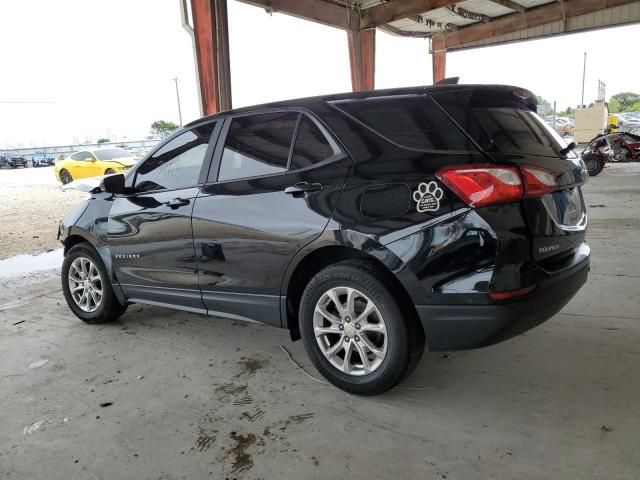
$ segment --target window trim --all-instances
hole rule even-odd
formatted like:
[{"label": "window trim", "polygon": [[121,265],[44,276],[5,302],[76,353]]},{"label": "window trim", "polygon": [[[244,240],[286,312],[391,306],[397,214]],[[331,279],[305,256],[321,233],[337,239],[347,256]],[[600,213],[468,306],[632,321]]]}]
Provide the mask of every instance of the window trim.
[{"label": "window trim", "polygon": [[[209,171],[209,174],[205,180],[204,185],[224,184],[239,181],[246,181],[255,179],[266,178],[282,175],[286,175],[293,172],[304,171],[314,167],[320,163],[325,164],[343,158],[347,156],[345,151],[341,144],[337,141],[328,128],[318,119],[314,113],[303,107],[275,107],[273,108],[264,108],[227,115],[224,121],[224,125],[220,133]],[[219,180],[220,169],[224,148],[229,130],[233,119],[248,116],[275,113],[298,113],[298,116],[292,137],[287,160],[287,165],[284,171],[261,175],[246,177],[242,177],[224,180]],[[328,158],[317,164],[299,169],[291,170],[291,164],[293,151],[297,137],[299,127],[304,115],[313,122],[336,152],[333,156]],[[215,172],[215,178],[209,178],[214,170]]]},{"label": "window trim", "polygon": [[[145,195],[201,187],[206,179],[206,175],[209,170],[215,147],[220,135],[220,131],[225,121],[225,117],[218,117],[213,119],[208,118],[200,122],[194,123],[180,129],[159,142],[154,148],[133,167],[129,171],[126,176],[125,183],[126,187],[131,190],[131,193],[117,195],[127,197],[141,195]],[[135,183],[138,169],[156,153],[169,143],[184,133],[189,131],[212,123],[215,124],[210,137],[196,185],[192,185],[173,188],[167,188],[143,192],[133,190]]]}]

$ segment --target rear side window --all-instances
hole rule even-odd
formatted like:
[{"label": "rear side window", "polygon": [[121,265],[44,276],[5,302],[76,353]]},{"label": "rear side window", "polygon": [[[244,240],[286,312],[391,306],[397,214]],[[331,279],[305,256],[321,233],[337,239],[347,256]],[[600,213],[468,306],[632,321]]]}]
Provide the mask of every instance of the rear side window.
[{"label": "rear side window", "polygon": [[215,126],[215,122],[194,128],[179,135],[163,146],[144,162],[138,169],[136,173],[135,190],[141,192],[192,187],[197,184],[211,136]]},{"label": "rear side window", "polygon": [[309,117],[303,114],[297,131],[291,162],[291,168],[293,170],[307,167],[327,159],[338,153],[337,147],[331,144],[324,134]]},{"label": "rear side window", "polygon": [[384,138],[404,148],[421,151],[426,150],[452,150],[463,151],[474,150],[473,146],[463,134],[431,99],[425,95],[418,96],[384,97],[361,100],[356,100],[334,103],[334,105]]},{"label": "rear side window", "polygon": [[287,167],[292,140],[299,114],[295,112],[278,112],[243,116],[233,118],[226,139],[218,176],[218,181],[246,178],[284,172]]}]

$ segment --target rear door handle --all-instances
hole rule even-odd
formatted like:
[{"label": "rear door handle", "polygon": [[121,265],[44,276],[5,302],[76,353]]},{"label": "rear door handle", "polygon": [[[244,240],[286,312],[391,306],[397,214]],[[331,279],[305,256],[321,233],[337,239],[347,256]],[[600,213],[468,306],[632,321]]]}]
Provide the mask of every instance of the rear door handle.
[{"label": "rear door handle", "polygon": [[164,204],[166,205],[173,209],[177,209],[181,206],[185,206],[189,204],[190,202],[189,200],[180,198],[175,198],[171,200],[170,200]]},{"label": "rear door handle", "polygon": [[297,198],[300,197],[305,196],[307,193],[321,190],[322,186],[320,183],[299,182],[292,186],[287,187],[284,191],[285,193]]}]

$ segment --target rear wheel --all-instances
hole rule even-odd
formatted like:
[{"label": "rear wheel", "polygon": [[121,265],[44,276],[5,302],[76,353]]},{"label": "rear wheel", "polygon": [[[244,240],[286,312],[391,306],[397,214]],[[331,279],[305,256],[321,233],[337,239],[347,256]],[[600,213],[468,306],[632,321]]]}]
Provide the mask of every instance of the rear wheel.
[{"label": "rear wheel", "polygon": [[350,393],[362,395],[375,395],[391,389],[415,368],[424,348],[424,338],[421,328],[405,313],[388,287],[377,268],[365,261],[350,260],[332,265],[319,272],[308,284],[303,294],[299,313],[301,334],[306,352],[320,373],[334,385]]},{"label": "rear wheel", "polygon": [[71,175],[68,171],[63,169],[60,173],[60,177],[62,184],[67,184],[74,180],[73,179]]},{"label": "rear wheel", "polygon": [[603,170],[604,166],[604,161],[602,157],[598,155],[592,153],[588,153],[583,156],[583,159],[588,170],[589,176],[593,177],[598,175]]},{"label": "rear wheel", "polygon": [[87,243],[81,243],[71,248],[64,259],[62,269],[62,286],[65,298],[69,307],[76,316],[87,323],[102,323],[114,320],[124,313],[127,307],[118,302],[109,279],[108,274],[98,253]]}]

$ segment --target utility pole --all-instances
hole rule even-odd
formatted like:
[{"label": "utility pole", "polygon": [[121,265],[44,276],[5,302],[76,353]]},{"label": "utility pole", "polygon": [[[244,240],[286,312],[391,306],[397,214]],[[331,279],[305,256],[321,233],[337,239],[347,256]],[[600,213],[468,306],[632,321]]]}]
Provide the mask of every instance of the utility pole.
[{"label": "utility pole", "polygon": [[182,126],[182,118],[180,100],[178,85],[178,78],[177,76],[172,79],[175,83],[178,110],[179,118],[179,125]]},{"label": "utility pole", "polygon": [[587,52],[584,52],[583,71],[582,88],[581,105],[584,109],[585,104],[584,103],[584,92],[585,82],[586,68],[586,64]]}]

